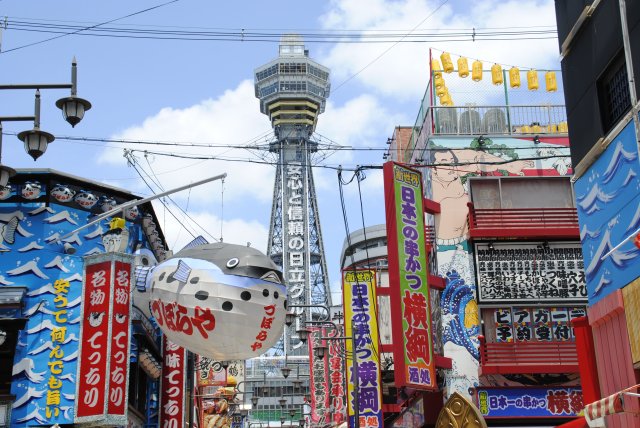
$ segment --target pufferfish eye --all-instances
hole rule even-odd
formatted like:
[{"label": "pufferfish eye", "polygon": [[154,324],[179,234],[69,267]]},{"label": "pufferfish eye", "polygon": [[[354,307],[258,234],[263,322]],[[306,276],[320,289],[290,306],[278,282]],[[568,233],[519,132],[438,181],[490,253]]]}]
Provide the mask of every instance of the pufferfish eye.
[{"label": "pufferfish eye", "polygon": [[232,258],[228,260],[226,264],[227,268],[231,268],[229,269],[236,267],[239,263],[239,259],[237,258]]},{"label": "pufferfish eye", "polygon": [[274,283],[281,284],[281,282],[279,277],[274,271],[270,271],[259,278],[263,280]]}]

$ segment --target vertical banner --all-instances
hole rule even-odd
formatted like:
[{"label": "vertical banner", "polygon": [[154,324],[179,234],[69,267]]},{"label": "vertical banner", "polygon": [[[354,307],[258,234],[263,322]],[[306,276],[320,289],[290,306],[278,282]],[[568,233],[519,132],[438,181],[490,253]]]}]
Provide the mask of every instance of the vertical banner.
[{"label": "vertical banner", "polygon": [[308,327],[309,331],[308,344],[309,348],[310,370],[311,415],[311,420],[314,424],[320,422],[322,418],[329,406],[329,388],[327,378],[327,358],[316,358],[313,349],[320,346],[326,346],[326,341],[321,339],[326,333],[325,328],[315,327]]},{"label": "vertical banner", "polygon": [[106,416],[107,399],[106,394],[108,378],[109,334],[109,327],[111,319],[111,309],[109,299],[112,287],[112,264],[109,260],[98,262],[92,262],[87,258],[85,262],[84,284],[82,298],[81,325],[78,362],[76,398],[74,411],[74,423],[98,421],[103,420]]},{"label": "vertical banner", "polygon": [[131,277],[133,256],[124,254],[107,253],[84,257],[84,272],[81,311],[81,324],[78,355],[76,397],[74,409],[74,423],[93,423],[105,425],[127,425],[127,401],[130,344],[131,286]]},{"label": "vertical banner", "polygon": [[163,358],[161,384],[160,411],[160,428],[183,428],[185,415],[186,401],[185,386],[187,357],[185,349],[173,343],[163,334],[162,342]]},{"label": "vertical banner", "polygon": [[[337,426],[344,422],[346,414],[345,391],[345,361],[343,357],[342,344],[335,340],[327,341],[328,349],[328,370],[329,392],[330,399],[329,406],[333,408],[333,412],[332,419],[333,425]],[[337,323],[337,329],[336,336],[344,336],[344,327]]]},{"label": "vertical banner", "polygon": [[429,287],[428,282],[428,263],[426,255],[422,179],[420,172],[393,162],[388,162],[383,166],[389,272],[391,293],[390,297],[394,343],[394,362],[395,382],[397,387],[406,386],[422,390],[437,390],[433,352]]},{"label": "vertical banner", "polygon": [[[380,428],[384,427],[382,413],[382,387],[380,367],[380,355],[376,311],[375,272],[371,270],[361,270],[351,269],[343,271],[343,293],[345,316],[345,336],[352,337],[355,344],[348,338],[346,342],[347,355],[352,357],[347,359],[348,387],[348,411],[350,427],[371,428]],[[360,421],[356,422],[356,405]],[[358,385],[357,392],[355,388],[356,375]],[[354,366],[357,361],[357,371]]]},{"label": "vertical banner", "polygon": [[128,389],[127,385],[129,373],[130,329],[131,301],[131,282],[132,264],[116,260],[113,286],[111,326],[112,332],[110,339],[110,359],[108,401],[108,411],[109,417],[122,417],[126,422],[128,402],[127,397]]}]

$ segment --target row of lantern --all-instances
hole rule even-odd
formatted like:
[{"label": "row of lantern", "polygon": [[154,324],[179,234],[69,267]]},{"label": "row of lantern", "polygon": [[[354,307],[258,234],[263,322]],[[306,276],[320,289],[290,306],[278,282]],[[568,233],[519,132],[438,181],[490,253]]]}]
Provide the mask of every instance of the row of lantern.
[{"label": "row of lantern", "polygon": [[[478,60],[473,61],[470,71],[467,58],[463,57],[459,57],[457,61],[459,77],[465,78],[471,74],[472,80],[477,82],[482,80],[483,76],[483,63]],[[437,58],[433,58],[431,66],[434,76],[434,80],[442,79],[442,72],[449,73],[454,72],[454,66],[449,53],[443,52],[440,57],[442,65]],[[493,85],[502,85],[504,82],[504,76],[502,66],[496,63],[491,68],[491,76]],[[539,90],[538,70],[532,69],[527,71],[527,86],[529,90]],[[519,68],[514,66],[508,70],[510,88],[519,88],[521,84]],[[546,91],[553,92],[557,91],[557,83],[555,71],[545,71],[545,77]]]}]

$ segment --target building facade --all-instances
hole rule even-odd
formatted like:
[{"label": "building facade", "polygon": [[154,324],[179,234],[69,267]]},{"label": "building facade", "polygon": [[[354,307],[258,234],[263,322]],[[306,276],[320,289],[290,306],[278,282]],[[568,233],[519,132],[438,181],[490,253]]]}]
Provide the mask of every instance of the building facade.
[{"label": "building facade", "polygon": [[[397,131],[391,140],[386,158],[407,164],[423,172],[426,197],[440,205],[433,218],[437,261],[436,272],[446,280],[439,297],[441,341],[444,355],[453,361],[452,369],[445,372],[445,397],[457,392],[473,399],[489,425],[554,426],[574,418],[583,406],[574,329],[570,321],[585,314],[587,297],[574,196],[569,178],[572,171],[562,97],[553,92],[535,92],[519,85],[520,71],[492,73],[487,69],[473,83],[456,69],[443,72],[438,62],[432,65],[432,76],[408,142]],[[459,79],[460,96],[471,99],[456,99],[457,94],[442,91],[442,80]],[[544,73],[556,85],[555,74]],[[453,105],[451,98],[462,106]]]},{"label": "building facade", "polygon": [[[165,258],[165,246],[161,231],[155,228],[155,215],[149,203],[116,214],[125,220],[112,228],[107,219],[82,230],[97,214],[105,213],[117,205],[140,198],[122,190],[52,170],[19,170],[6,187],[0,190],[0,220],[2,229],[0,281],[0,361],[4,368],[0,373],[0,426],[20,427],[57,424],[72,427],[78,416],[78,406],[85,402],[93,403],[94,393],[101,388],[105,400],[119,405],[121,419],[132,427],[156,426],[159,422],[163,354],[159,329],[131,299],[133,265],[150,263]],[[87,334],[90,329],[113,322],[88,308],[106,304],[117,321],[109,330],[109,337],[119,337],[116,342],[104,344],[112,353],[87,354],[95,344]],[[120,269],[115,271],[117,284],[109,286],[109,271],[98,271],[96,266],[109,261],[101,260],[89,271],[85,260],[109,257],[106,246],[122,243],[118,248]],[[114,375],[109,381],[92,366],[105,361],[105,355],[118,356],[118,360],[109,363]],[[105,297],[104,290],[120,285],[121,289],[111,288],[114,294]],[[117,334],[115,325],[124,322],[121,332]],[[128,360],[122,360],[121,355],[128,355]],[[109,386],[120,385],[120,390]],[[128,344],[121,337],[129,338]]]},{"label": "building facade", "polygon": [[[609,408],[603,422],[609,427],[640,427],[640,419],[637,415],[638,401],[624,391],[635,393],[640,382],[640,339],[637,313],[640,288],[640,248],[633,242],[640,231],[640,165],[639,160],[640,124],[637,94],[640,87],[637,77],[640,71],[640,4],[622,1],[584,2],[556,1],[556,15],[564,78],[572,161],[575,166],[575,189],[585,267],[589,306],[584,327],[593,338],[592,346],[586,346],[579,358],[591,376],[583,381],[583,387],[592,391],[586,404],[611,396],[625,398],[624,405]],[[597,419],[603,414],[596,412],[589,416]]]}]

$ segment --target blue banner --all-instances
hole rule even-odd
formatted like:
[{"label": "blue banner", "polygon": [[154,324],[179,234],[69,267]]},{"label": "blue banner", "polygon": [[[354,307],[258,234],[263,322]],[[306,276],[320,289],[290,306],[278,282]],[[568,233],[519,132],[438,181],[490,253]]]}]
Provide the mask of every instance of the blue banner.
[{"label": "blue banner", "polygon": [[477,388],[478,406],[482,415],[489,418],[509,418],[544,417],[569,417],[576,416],[584,407],[582,392],[581,388],[565,387],[552,387],[544,388],[537,387],[533,388]]}]

